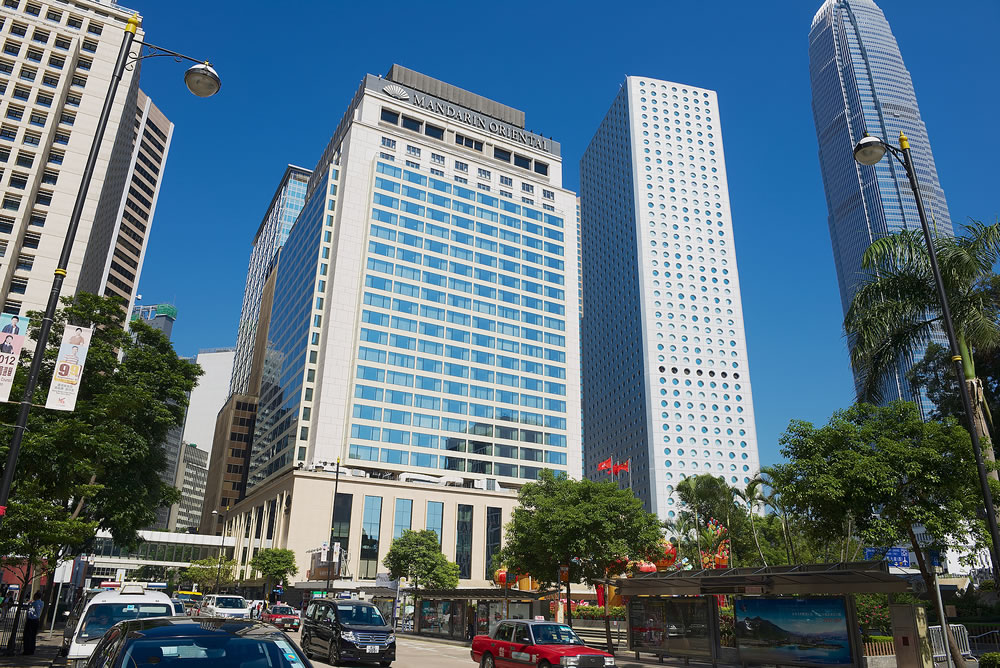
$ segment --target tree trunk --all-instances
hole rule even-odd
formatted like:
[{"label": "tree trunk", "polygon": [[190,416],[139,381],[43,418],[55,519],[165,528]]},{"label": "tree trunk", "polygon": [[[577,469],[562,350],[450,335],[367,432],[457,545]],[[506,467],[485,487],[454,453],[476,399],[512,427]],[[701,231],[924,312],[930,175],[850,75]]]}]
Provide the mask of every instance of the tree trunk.
[{"label": "tree trunk", "polygon": [[753,537],[764,567],[767,567],[768,565],[762,551],[760,544],[753,517],[755,513],[755,508],[751,507],[749,513],[751,524]]},{"label": "tree trunk", "polygon": [[[934,579],[911,525],[907,528],[913,550],[916,556],[919,570],[927,588],[929,595],[934,596]],[[939,620],[947,647],[955,668],[965,668],[965,660],[946,618]]]},{"label": "tree trunk", "polygon": [[612,640],[609,611],[608,608],[608,601],[610,594],[610,586],[602,585],[599,584],[598,587],[605,587],[604,604],[604,616],[607,647],[607,651],[614,656],[615,654],[615,649]]},{"label": "tree trunk", "polygon": [[[972,413],[970,420],[980,440],[984,459],[992,465],[996,462],[985,411],[985,400],[982,382],[978,377],[965,380],[971,399]],[[995,480],[1000,480],[997,470],[991,470],[988,475]]]}]

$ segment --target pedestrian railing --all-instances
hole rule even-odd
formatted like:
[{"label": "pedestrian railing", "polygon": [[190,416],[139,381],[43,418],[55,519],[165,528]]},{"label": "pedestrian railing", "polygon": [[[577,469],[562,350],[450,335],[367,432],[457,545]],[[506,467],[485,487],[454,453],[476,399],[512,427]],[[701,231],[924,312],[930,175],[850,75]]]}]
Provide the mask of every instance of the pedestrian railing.
[{"label": "pedestrian railing", "polygon": [[[965,656],[970,656],[973,654],[970,642],[970,637],[967,628],[961,624],[951,624],[950,627],[961,652]],[[934,657],[946,657],[946,645],[941,626],[937,625],[928,627]]]},{"label": "pedestrian railing", "polygon": [[894,643],[890,641],[879,641],[875,642],[864,642],[864,656],[894,656],[895,652]]},{"label": "pedestrian railing", "polygon": [[10,605],[0,605],[0,655],[12,655],[23,651],[23,633],[27,615],[27,604],[14,604]]},{"label": "pedestrian railing", "polygon": [[[1000,629],[991,629],[984,632],[969,636],[969,642],[973,653],[977,656],[990,652],[996,652],[1000,651]],[[972,629],[979,632],[982,629]]]}]

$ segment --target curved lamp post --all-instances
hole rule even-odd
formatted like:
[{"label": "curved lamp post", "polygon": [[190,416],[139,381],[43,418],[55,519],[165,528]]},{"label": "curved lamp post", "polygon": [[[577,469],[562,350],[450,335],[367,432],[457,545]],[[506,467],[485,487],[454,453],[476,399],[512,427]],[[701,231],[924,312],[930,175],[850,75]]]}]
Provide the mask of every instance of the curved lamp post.
[{"label": "curved lamp post", "polygon": [[[125,26],[123,40],[99,119],[65,237],[43,319],[40,328],[9,451],[0,486],[0,523],[5,514],[21,445],[51,328],[55,312],[58,308],[60,295],[86,199],[119,84],[124,72],[142,59],[161,56],[171,57],[179,62],[185,60],[197,63],[185,73],[185,83],[191,92],[200,97],[208,97],[218,92],[221,87],[221,80],[210,64],[160,47],[134,40],[140,20],[134,13]],[[133,44],[140,44],[139,53],[130,54]]]},{"label": "curved lamp post", "polygon": [[1000,534],[979,436],[972,423],[972,405],[970,393],[964,379],[964,371],[947,297],[921,195],[907,137],[900,131],[899,148],[893,146],[876,137],[866,136],[858,142],[853,151],[855,161],[866,166],[875,166],[888,152],[904,167],[914,196],[942,311],[942,315],[955,367],[964,410],[969,423],[969,432],[971,437],[992,545],[991,554],[994,581],[1000,576]]}]

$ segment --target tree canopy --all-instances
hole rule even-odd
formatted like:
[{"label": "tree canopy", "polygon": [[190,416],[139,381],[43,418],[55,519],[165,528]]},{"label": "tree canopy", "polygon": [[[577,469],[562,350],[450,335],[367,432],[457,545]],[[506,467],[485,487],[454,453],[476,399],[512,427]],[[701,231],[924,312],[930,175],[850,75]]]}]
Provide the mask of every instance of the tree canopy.
[{"label": "tree canopy", "polygon": [[181,571],[180,576],[182,581],[189,581],[197,585],[200,591],[206,592],[215,590],[217,582],[220,589],[232,585],[235,581],[236,561],[220,554],[213,557],[195,561],[188,567]]},{"label": "tree canopy", "polygon": [[606,576],[608,569],[614,564],[631,559],[652,559],[660,552],[663,535],[657,516],[645,510],[641,501],[629,489],[619,489],[614,483],[570,479],[564,475],[543,469],[537,481],[524,485],[519,492],[519,504],[506,528],[505,545],[501,552],[503,561],[510,570],[520,574],[528,574],[546,586],[558,583],[560,566],[568,566],[570,581],[591,583]]},{"label": "tree canopy", "polygon": [[[0,552],[23,564],[24,558],[36,566],[45,561],[52,565],[64,549],[82,549],[98,527],[110,531],[117,545],[134,546],[139,542],[137,531],[155,522],[157,509],[178,499],[178,491],[162,482],[159,475],[167,464],[162,445],[170,428],[182,424],[187,397],[201,372],[199,366],[179,358],[163,333],[138,320],[127,327],[123,300],[82,294],[62,299],[62,308],[57,311],[33,403],[37,406],[44,405],[64,327],[68,324],[94,327],[75,411],[65,412],[35,408],[29,418],[6,516],[0,530]],[[17,403],[0,404],[0,420],[7,437],[0,437],[0,457],[6,458],[12,424],[16,421]],[[31,352],[23,353],[11,396],[23,394]],[[29,337],[37,337],[42,314],[30,311]]]},{"label": "tree canopy", "polygon": [[438,534],[432,530],[406,530],[392,542],[383,563],[389,570],[390,575],[395,579],[406,578],[412,582],[414,588],[450,589],[458,586],[460,569],[456,563],[449,562],[440,549]]},{"label": "tree canopy", "polygon": [[280,548],[268,548],[259,550],[253,557],[250,562],[252,568],[263,575],[265,579],[265,591],[270,592],[272,583],[286,585],[288,576],[295,575],[298,571],[293,550]]}]

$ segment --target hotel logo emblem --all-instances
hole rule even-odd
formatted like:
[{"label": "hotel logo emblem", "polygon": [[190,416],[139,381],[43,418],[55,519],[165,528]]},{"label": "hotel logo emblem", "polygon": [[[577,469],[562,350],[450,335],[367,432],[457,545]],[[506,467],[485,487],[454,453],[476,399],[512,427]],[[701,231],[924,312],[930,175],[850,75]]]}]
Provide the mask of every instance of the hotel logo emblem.
[{"label": "hotel logo emblem", "polygon": [[402,100],[409,100],[409,93],[402,87],[396,84],[390,84],[384,87],[383,92],[394,98]]}]

